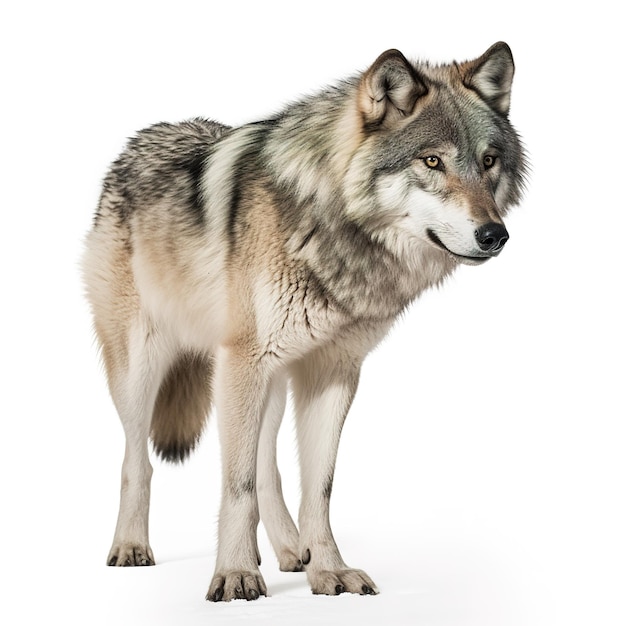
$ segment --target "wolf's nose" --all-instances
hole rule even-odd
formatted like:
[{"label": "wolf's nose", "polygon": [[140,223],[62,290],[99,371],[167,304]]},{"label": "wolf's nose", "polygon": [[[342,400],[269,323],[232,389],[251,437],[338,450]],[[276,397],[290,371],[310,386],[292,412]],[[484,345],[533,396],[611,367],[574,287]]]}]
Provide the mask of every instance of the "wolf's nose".
[{"label": "wolf's nose", "polygon": [[481,250],[492,255],[499,253],[506,243],[508,241],[509,235],[504,225],[497,223],[487,223],[476,230],[475,233],[476,240]]}]

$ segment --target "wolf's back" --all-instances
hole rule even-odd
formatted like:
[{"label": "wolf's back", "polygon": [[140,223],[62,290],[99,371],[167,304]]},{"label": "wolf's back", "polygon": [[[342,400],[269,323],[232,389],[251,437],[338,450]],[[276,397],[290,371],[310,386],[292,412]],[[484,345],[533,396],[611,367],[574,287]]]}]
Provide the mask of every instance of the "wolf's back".
[{"label": "wolf's back", "polygon": [[201,220],[203,208],[201,194],[204,165],[212,149],[212,145],[230,129],[226,126],[200,117],[177,124],[159,123],[143,130],[130,139],[125,149],[111,167],[104,181],[102,194],[96,216],[96,226],[100,219],[109,214],[123,221],[143,206],[151,206],[162,200],[175,200],[177,206],[187,208],[190,219]]}]

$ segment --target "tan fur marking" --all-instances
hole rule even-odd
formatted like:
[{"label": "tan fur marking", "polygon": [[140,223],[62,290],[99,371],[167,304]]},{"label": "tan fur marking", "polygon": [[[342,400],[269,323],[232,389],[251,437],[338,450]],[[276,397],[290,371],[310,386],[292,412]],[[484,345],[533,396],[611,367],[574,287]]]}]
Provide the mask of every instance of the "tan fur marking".
[{"label": "tan fur marking", "polygon": [[473,218],[477,224],[483,224],[489,222],[503,223],[502,219],[494,200],[488,181],[478,181],[473,185],[452,174],[448,176],[448,184],[450,196],[455,198],[457,203],[461,206],[465,207],[469,217]]}]

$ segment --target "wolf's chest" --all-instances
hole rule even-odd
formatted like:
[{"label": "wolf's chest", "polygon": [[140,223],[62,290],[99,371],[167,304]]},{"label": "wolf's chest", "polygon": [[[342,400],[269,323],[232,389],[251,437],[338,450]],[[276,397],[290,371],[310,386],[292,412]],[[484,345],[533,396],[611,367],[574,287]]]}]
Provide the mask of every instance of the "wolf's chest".
[{"label": "wolf's chest", "polygon": [[302,272],[284,272],[277,276],[260,275],[255,282],[252,295],[254,322],[256,330],[256,339],[261,350],[287,360],[297,359],[312,349],[330,340],[347,322],[347,315],[337,308],[330,299],[313,279]]}]

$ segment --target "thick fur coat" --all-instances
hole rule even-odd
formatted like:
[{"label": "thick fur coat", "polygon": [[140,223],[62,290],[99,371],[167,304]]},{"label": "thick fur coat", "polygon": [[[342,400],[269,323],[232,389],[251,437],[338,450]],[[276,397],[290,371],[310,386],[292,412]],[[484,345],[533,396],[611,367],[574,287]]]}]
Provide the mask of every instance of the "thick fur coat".
[{"label": "thick fur coat", "polygon": [[[177,124],[158,124],[139,133],[109,170],[85,251],[84,275],[111,393],[126,433],[119,518],[108,560],[109,565],[149,565],[155,563],[148,537],[150,479],[149,439],[160,456],[171,461],[183,460],[197,442],[212,406],[216,408],[223,459],[223,489],[216,569],[206,597],[211,600],[254,599],[267,592],[260,570],[255,530],[262,519],[283,570],[306,570],[313,593],[377,593],[377,587],[368,575],[345,564],[333,538],[328,513],[337,448],[344,421],[357,388],[361,363],[403,310],[426,289],[441,282],[460,263],[479,264],[499,254],[509,236],[502,220],[508,209],[519,201],[525,168],[522,146],[508,118],[513,62],[508,45],[499,42],[476,60],[439,66],[411,63],[396,49],[383,53],[367,71],[288,107],[271,119],[235,128],[200,119]],[[294,396],[302,485],[302,499],[297,527],[284,504],[276,461],[276,439],[289,387]]]}]

